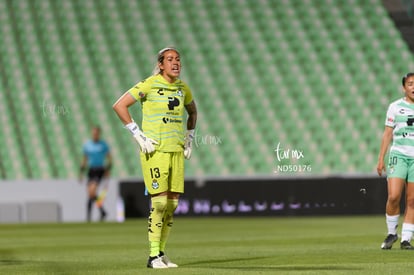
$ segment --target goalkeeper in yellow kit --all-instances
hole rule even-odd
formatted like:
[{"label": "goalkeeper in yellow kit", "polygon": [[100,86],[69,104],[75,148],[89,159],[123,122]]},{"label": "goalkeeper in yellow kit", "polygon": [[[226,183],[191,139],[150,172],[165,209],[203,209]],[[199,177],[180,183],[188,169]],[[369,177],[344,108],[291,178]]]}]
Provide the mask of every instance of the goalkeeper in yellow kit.
[{"label": "goalkeeper in yellow kit", "polygon": [[[180,194],[184,192],[184,158],[188,159],[191,157],[192,143],[197,116],[196,106],[191,91],[185,82],[179,79],[181,68],[180,54],[175,48],[164,48],[157,55],[157,65],[154,70],[153,75],[138,83],[122,95],[112,107],[126,127],[132,134],[139,145],[141,162],[145,185],[151,197],[151,208],[148,220],[148,233],[150,249],[150,254],[147,266],[151,268],[160,268],[177,267],[177,265],[171,262],[165,254],[165,247],[173,222],[173,214],[178,204]],[[128,108],[139,100],[141,104],[142,112],[142,125],[141,129],[131,118]],[[187,131],[184,133],[184,109],[189,114],[186,123]]]}]

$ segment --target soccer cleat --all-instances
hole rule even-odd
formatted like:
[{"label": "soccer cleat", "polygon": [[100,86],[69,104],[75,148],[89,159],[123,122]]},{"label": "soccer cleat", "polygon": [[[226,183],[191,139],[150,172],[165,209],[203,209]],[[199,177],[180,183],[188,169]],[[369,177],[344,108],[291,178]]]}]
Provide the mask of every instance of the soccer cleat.
[{"label": "soccer cleat", "polygon": [[391,249],[393,244],[398,240],[398,235],[396,234],[392,235],[394,234],[389,234],[384,241],[381,246],[381,249]]},{"label": "soccer cleat", "polygon": [[410,243],[409,241],[403,241],[402,243],[401,241],[400,247],[401,249],[406,250],[414,250],[414,248]]},{"label": "soccer cleat", "polygon": [[148,260],[147,266],[148,268],[159,269],[164,269],[169,267],[164,263],[162,258],[158,256],[154,257],[150,257]]},{"label": "soccer cleat", "polygon": [[170,261],[170,259],[165,255],[161,255],[163,256],[160,256],[164,264],[169,268],[173,268],[178,267],[178,265]]}]

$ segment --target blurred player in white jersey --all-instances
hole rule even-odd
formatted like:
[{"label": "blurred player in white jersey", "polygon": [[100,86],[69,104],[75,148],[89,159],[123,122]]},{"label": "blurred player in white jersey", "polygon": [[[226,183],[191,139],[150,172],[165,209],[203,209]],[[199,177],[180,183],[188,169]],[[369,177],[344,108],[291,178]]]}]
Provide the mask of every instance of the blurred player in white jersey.
[{"label": "blurred player in white jersey", "polygon": [[377,171],[380,177],[385,169],[384,158],[390,145],[388,163],[386,168],[388,196],[386,206],[386,222],[388,230],[388,234],[381,246],[382,249],[391,249],[394,242],[398,240],[397,230],[400,213],[400,203],[404,188],[406,188],[406,208],[402,227],[400,249],[414,249],[410,244],[414,229],[414,73],[409,73],[402,78],[402,84],[405,96],[395,101],[390,104],[386,115],[385,128],[382,139],[377,167]]}]

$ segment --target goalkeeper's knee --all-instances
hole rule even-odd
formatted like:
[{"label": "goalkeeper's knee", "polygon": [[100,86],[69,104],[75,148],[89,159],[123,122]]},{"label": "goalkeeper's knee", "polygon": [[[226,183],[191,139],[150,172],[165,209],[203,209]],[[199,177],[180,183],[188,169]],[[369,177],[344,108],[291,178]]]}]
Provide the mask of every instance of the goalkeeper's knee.
[{"label": "goalkeeper's knee", "polygon": [[167,196],[153,196],[151,199],[151,212],[163,213],[166,211],[167,207]]},{"label": "goalkeeper's knee", "polygon": [[166,212],[167,214],[172,216],[173,215],[175,211],[178,206],[178,205],[179,200],[177,199],[168,199],[167,202],[166,208]]}]

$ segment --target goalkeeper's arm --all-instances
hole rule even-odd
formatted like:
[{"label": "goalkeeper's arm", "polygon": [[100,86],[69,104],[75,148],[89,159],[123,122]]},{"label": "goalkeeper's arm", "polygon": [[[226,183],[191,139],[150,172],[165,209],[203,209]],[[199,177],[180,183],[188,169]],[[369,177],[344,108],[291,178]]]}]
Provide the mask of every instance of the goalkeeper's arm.
[{"label": "goalkeeper's arm", "polygon": [[113,106],[114,111],[115,111],[120,119],[124,124],[126,128],[130,131],[139,145],[142,152],[145,153],[151,153],[156,150],[154,144],[158,143],[157,142],[145,136],[145,134],[140,130],[138,126],[133,120],[128,110],[128,107],[134,104],[137,101],[127,92],[117,100]]},{"label": "goalkeeper's arm", "polygon": [[136,99],[128,92],[126,92],[113,104],[113,109],[116,113],[124,125],[126,125],[132,122],[132,119],[128,110],[129,107],[135,103],[136,103]]},{"label": "goalkeeper's arm", "polygon": [[125,129],[126,127],[131,133],[132,134],[139,145],[140,148],[143,153],[147,153],[149,154],[155,151],[155,144],[159,144],[156,141],[149,138],[145,136],[145,135],[139,128],[137,124],[133,121],[132,122],[125,125]]},{"label": "goalkeeper's arm", "polygon": [[194,134],[196,125],[197,117],[197,110],[196,105],[194,101],[193,101],[186,105],[185,106],[188,114],[187,125],[187,130],[185,138],[184,151],[184,155],[186,159],[190,159],[191,158],[192,148],[192,142],[194,138]]}]

